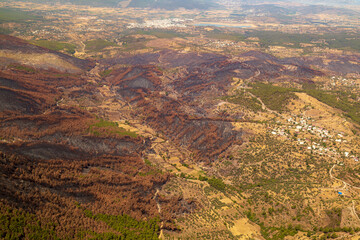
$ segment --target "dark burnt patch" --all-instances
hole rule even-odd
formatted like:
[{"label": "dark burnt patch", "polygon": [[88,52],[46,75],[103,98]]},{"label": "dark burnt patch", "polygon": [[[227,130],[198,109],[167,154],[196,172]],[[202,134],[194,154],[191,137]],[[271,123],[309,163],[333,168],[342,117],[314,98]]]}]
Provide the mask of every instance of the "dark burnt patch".
[{"label": "dark burnt patch", "polygon": [[0,77],[0,87],[5,87],[13,89],[18,89],[25,90],[26,88],[24,87],[18,82],[12,79],[9,79]]},{"label": "dark burnt patch", "polygon": [[46,142],[33,142],[29,143],[25,143],[13,145],[11,144],[4,146],[3,143],[0,147],[4,152],[4,150],[14,152],[20,155],[35,159],[65,159],[69,160],[83,157],[83,153],[76,149],[73,149],[67,146],[59,144],[54,144]]},{"label": "dark burnt patch", "polygon": [[22,114],[34,114],[39,112],[40,108],[40,104],[34,101],[31,97],[24,93],[5,88],[0,88],[0,111],[2,112],[6,111],[10,111]]},{"label": "dark burnt patch", "polygon": [[234,130],[230,123],[221,119],[215,119],[203,117],[191,117],[181,111],[181,103],[167,99],[163,104],[161,108],[156,108],[150,103],[145,103],[141,105],[146,111],[146,117],[145,122],[156,129],[162,132],[170,139],[182,146],[190,148],[195,153],[198,160],[208,162],[216,160],[218,156],[225,152],[232,144],[241,144],[242,133]]}]

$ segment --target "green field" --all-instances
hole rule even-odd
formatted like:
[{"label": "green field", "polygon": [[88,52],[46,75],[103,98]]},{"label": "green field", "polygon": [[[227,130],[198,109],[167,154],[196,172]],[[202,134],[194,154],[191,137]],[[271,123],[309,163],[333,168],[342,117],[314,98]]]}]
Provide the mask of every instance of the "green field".
[{"label": "green field", "polygon": [[305,34],[294,34],[286,33],[275,31],[254,31],[249,34],[250,37],[256,37],[260,39],[260,43],[265,47],[272,45],[276,45],[292,47],[300,47],[300,43],[311,43],[311,42],[319,39],[319,35]]},{"label": "green field", "polygon": [[50,49],[50,50],[59,51],[63,50],[64,51],[70,54],[74,54],[75,52],[76,46],[72,44],[68,43],[60,42],[56,41],[42,40],[37,40],[37,41],[30,42],[35,45]]},{"label": "green field", "polygon": [[325,35],[326,38],[328,43],[329,47],[332,48],[347,50],[353,50],[360,51],[360,36],[359,34],[347,35],[335,34],[337,35]]},{"label": "green field", "polygon": [[23,11],[18,9],[8,8],[0,8],[0,23],[13,22],[21,23],[22,22],[29,21],[42,20],[42,17],[31,13],[32,12]]},{"label": "green field", "polygon": [[12,31],[11,30],[6,28],[1,28],[0,26],[0,34],[10,34]]},{"label": "green field", "polygon": [[224,32],[217,30],[213,30],[215,31],[208,32],[204,35],[206,35],[206,37],[219,40],[223,40],[238,41],[244,41],[246,39],[245,35],[238,34],[234,33],[227,33],[225,34]]},{"label": "green field", "polygon": [[113,46],[117,46],[117,44],[101,39],[96,39],[98,40],[94,40],[86,41],[85,44],[86,45],[85,50],[89,52],[98,52],[102,50],[107,47]]},{"label": "green field", "polygon": [[109,136],[113,135],[122,136],[128,136],[134,138],[138,137],[138,136],[135,132],[127,131],[125,129],[118,126],[118,123],[114,122],[107,121],[99,118],[98,122],[95,123],[89,126],[88,131],[90,133],[97,136]]},{"label": "green field", "polygon": [[294,48],[301,48],[301,43],[310,44],[321,47],[327,47],[336,49],[349,50],[353,50],[360,51],[360,34],[354,33],[345,33],[341,32],[333,33],[329,33],[321,35],[319,34],[309,34],[287,33],[282,32],[278,31],[255,31],[257,30],[250,31],[245,34],[243,34],[232,32],[227,32],[223,30],[216,29],[213,31],[205,33],[206,37],[214,39],[236,41],[250,41],[246,38],[259,38],[259,42],[262,47],[277,46],[282,46]]},{"label": "green field", "polygon": [[133,34],[137,34],[150,35],[160,38],[167,38],[184,37],[189,36],[189,34],[176,32],[177,31],[167,30],[156,29],[152,30],[148,30],[138,29],[140,30],[136,30]]},{"label": "green field", "polygon": [[99,73],[100,76],[104,78],[105,77],[106,77],[112,73],[112,69],[107,69],[109,70],[105,70]]},{"label": "green field", "polygon": [[[331,33],[322,35],[312,34],[295,34],[285,33],[277,31],[254,31],[247,34],[250,37],[258,37],[262,46],[267,47],[273,45],[285,46],[289,47],[300,48],[300,43],[313,44],[322,47],[328,47],[337,49],[352,50],[360,51],[360,34],[351,33],[353,34],[340,32],[336,33]],[[318,43],[322,41],[324,43]]]},{"label": "green field", "polygon": [[10,64],[9,67],[17,70],[24,71],[30,73],[36,73],[36,70],[33,68],[17,64]]}]

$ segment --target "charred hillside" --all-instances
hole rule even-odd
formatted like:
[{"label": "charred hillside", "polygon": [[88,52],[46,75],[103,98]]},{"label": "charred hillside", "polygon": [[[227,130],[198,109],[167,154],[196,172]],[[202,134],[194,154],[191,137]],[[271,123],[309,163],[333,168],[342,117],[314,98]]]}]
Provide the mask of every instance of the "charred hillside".
[{"label": "charred hillside", "polygon": [[[33,228],[43,229],[48,239],[63,238],[103,238],[156,239],[160,234],[160,229],[174,233],[187,230],[178,226],[174,219],[179,219],[201,209],[219,209],[240,202],[248,207],[249,211],[260,211],[247,201],[244,192],[251,192],[251,198],[258,199],[256,193],[262,189],[256,181],[267,181],[272,177],[281,177],[282,185],[289,181],[288,174],[293,174],[291,180],[298,180],[298,171],[286,169],[304,165],[304,171],[317,171],[313,158],[304,163],[300,157],[278,170],[277,159],[294,157],[290,150],[299,150],[300,146],[285,146],[287,153],[271,156],[269,161],[272,165],[262,167],[263,159],[256,154],[264,148],[256,144],[262,139],[269,144],[274,142],[274,148],[285,145],[265,134],[276,125],[282,114],[292,114],[288,105],[295,109],[297,104],[314,115],[319,113],[308,106],[318,96],[317,106],[327,109],[320,103],[321,97],[334,102],[337,98],[314,91],[317,79],[330,77],[335,72],[358,74],[359,57],[355,55],[340,56],[329,54],[291,58],[280,58],[258,51],[250,51],[235,55],[167,50],[136,54],[124,53],[116,57],[98,60],[82,60],[32,45],[14,37],[0,36],[1,71],[0,78],[0,211],[8,219],[25,218],[26,233],[23,237],[28,238]],[[295,207],[282,219],[286,221],[297,218],[285,218],[295,214]],[[264,194],[266,205],[270,210],[272,202],[267,201],[269,195]],[[253,216],[244,209],[238,217]],[[259,215],[263,221],[272,210],[265,214]],[[354,103],[345,101],[347,110]],[[288,138],[297,141],[297,135],[293,134]],[[276,96],[282,99],[280,104],[275,103]],[[227,229],[227,225],[222,223],[218,227]],[[256,155],[250,157],[247,149]],[[209,201],[210,194],[217,197]],[[216,199],[220,194],[225,200]],[[342,94],[338,99],[345,99]],[[271,130],[272,135],[278,132]]]},{"label": "charred hillside", "polygon": [[[242,132],[233,130],[232,121],[244,121],[239,114],[232,116],[217,112],[213,103],[216,97],[226,96],[228,91],[232,88],[233,78],[247,79],[251,82],[274,82],[295,81],[300,84],[311,82],[315,76],[323,76],[323,72],[311,68],[310,64],[303,60],[296,62],[291,59],[279,59],[271,55],[255,51],[247,52],[232,59],[228,56],[206,53],[184,53],[164,50],[156,53],[142,54],[103,60],[102,64],[109,67],[118,64],[130,64],[132,67],[111,70],[111,74],[104,79],[104,83],[109,84],[122,100],[131,104],[136,111],[133,116],[142,116],[143,123],[148,125],[160,132],[180,146],[188,147],[195,153],[197,159],[204,161],[213,161],[226,152],[231,146],[241,144]],[[163,70],[159,70],[154,64],[161,66]]]},{"label": "charred hillside", "polygon": [[[167,222],[167,227],[174,228],[171,215],[165,211],[159,212],[154,196],[157,190],[170,179],[170,175],[162,172],[152,166],[145,164],[143,153],[149,149],[150,143],[148,139],[119,127],[116,123],[105,120],[88,111],[77,106],[65,105],[61,103],[79,95],[92,98],[94,87],[88,84],[85,71],[93,65],[91,61],[81,60],[28,44],[16,38],[1,36],[1,51],[20,51],[27,54],[53,54],[82,70],[76,73],[63,72],[55,69],[45,69],[25,65],[13,59],[3,69],[0,74],[0,150],[1,178],[0,185],[1,213],[8,211],[9,217],[17,217],[26,215],[24,224],[30,228],[34,220],[38,227],[47,231],[46,235],[49,239],[57,236],[61,238],[76,238],[81,229],[92,230],[85,235],[89,237],[106,233],[115,236],[119,236],[124,233],[115,230],[105,223],[112,215],[121,216],[125,222],[121,222],[129,235],[133,234],[141,236],[157,235],[161,220]],[[135,231],[125,224],[130,221],[139,225],[145,218],[154,224]],[[177,200],[165,198],[169,205],[177,204]],[[50,232],[49,225],[53,226]],[[179,214],[184,209],[179,209]],[[117,84],[129,84],[120,82]]]}]

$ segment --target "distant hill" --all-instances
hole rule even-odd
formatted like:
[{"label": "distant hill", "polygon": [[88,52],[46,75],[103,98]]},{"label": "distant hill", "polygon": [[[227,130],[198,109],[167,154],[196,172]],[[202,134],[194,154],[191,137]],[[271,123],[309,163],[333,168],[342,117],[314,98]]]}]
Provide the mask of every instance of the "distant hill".
[{"label": "distant hill", "polygon": [[128,6],[129,7],[151,8],[159,8],[171,10],[180,8],[191,9],[208,9],[217,6],[212,0],[184,0],[180,1],[176,0],[132,0]]},{"label": "distant hill", "polygon": [[317,0],[313,1],[309,0],[304,0],[306,1],[302,1],[302,3],[311,4],[331,5],[336,6],[353,5],[360,5],[360,0]]},{"label": "distant hill", "polygon": [[213,0],[184,0],[180,1],[176,0],[134,0],[130,1],[120,0],[20,0],[18,1],[32,2],[52,4],[57,3],[67,4],[84,5],[98,7],[116,7],[121,6],[123,2],[129,2],[128,7],[145,8],[158,8],[172,10],[180,8],[191,9],[203,9],[203,10],[218,6]]},{"label": "distant hill", "polygon": [[59,4],[57,3],[65,4],[84,5],[88,6],[97,7],[117,7],[119,2],[121,2],[121,0],[19,0],[17,1],[26,2],[42,3],[49,4]]},{"label": "distant hill", "polygon": [[243,5],[242,7],[243,13],[252,14],[264,14],[270,16],[279,17],[298,13],[301,14],[318,14],[322,13],[331,14],[346,15],[350,16],[354,15],[358,15],[358,12],[354,11],[350,9],[331,6],[327,6],[319,4],[317,5],[292,6],[288,6],[272,4],[258,4],[256,5]]},{"label": "distant hill", "polygon": [[229,0],[229,1],[247,5],[258,4],[267,4],[272,3],[276,4],[281,3],[288,3],[307,4],[311,5],[318,4],[328,6],[335,6],[354,5],[360,5],[360,0],[303,0],[299,1],[291,0]]}]

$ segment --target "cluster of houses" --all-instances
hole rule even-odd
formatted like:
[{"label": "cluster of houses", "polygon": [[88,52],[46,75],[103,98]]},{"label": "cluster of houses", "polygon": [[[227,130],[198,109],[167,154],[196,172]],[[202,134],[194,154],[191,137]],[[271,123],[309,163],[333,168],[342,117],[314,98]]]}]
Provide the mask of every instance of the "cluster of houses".
[{"label": "cluster of houses", "polygon": [[146,20],[145,22],[141,23],[131,23],[126,27],[129,28],[159,28],[161,29],[179,27],[184,28],[187,26],[184,24],[185,20],[176,18],[170,18],[172,19],[168,19],[150,20]]},{"label": "cluster of houses", "polygon": [[[347,151],[341,151],[337,146],[341,143],[347,143],[343,133],[329,133],[331,132],[321,127],[313,126],[310,122],[312,118],[306,117],[297,117],[293,116],[286,120],[287,124],[280,124],[279,120],[278,123],[279,125],[273,128],[269,128],[270,134],[277,136],[283,136],[288,139],[293,139],[300,145],[304,146],[304,149],[313,153],[326,156],[352,158],[355,162],[359,162],[359,158],[353,154]],[[304,135],[312,135],[306,137]],[[302,138],[299,136],[303,136]]]},{"label": "cluster of houses", "polygon": [[330,85],[334,87],[335,86],[341,86],[356,87],[358,85],[356,81],[352,79],[348,79],[341,76],[332,76],[330,79]]},{"label": "cluster of houses", "polygon": [[232,41],[219,41],[211,40],[204,46],[208,47],[221,48],[232,46],[234,46],[236,43]]}]

